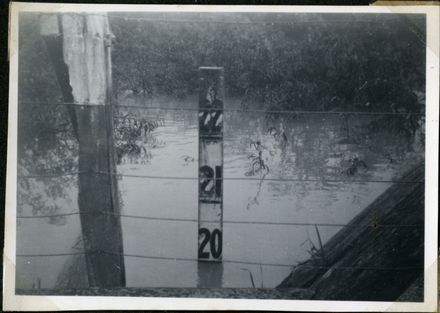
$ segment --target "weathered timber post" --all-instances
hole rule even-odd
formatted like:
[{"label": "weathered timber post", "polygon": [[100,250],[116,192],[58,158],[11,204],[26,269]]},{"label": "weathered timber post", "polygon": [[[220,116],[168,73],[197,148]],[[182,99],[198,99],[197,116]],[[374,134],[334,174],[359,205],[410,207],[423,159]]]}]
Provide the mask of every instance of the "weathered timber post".
[{"label": "weathered timber post", "polygon": [[221,287],[223,274],[222,253],[223,199],[223,118],[224,87],[223,68],[213,67],[200,67],[199,72],[199,189],[198,230],[198,273],[199,277],[198,286],[202,288],[207,287]]},{"label": "weathered timber post", "polygon": [[112,102],[111,89],[111,68],[110,39],[111,35],[106,14],[94,15],[72,14],[61,14],[61,22],[59,26],[62,33],[63,43],[63,59],[68,71],[68,77],[75,105],[79,146],[79,187],[78,202],[80,213],[82,235],[86,257],[88,279],[90,286],[107,287],[125,286],[125,270],[123,254],[121,222],[119,215],[119,205],[116,171],[113,149],[111,106]]},{"label": "weathered timber post", "polygon": [[41,27],[40,32],[50,59],[62,94],[63,102],[65,103],[69,103],[66,108],[71,121],[74,134],[78,138],[77,125],[77,120],[75,110],[70,104],[74,102],[72,91],[72,87],[70,86],[68,69],[63,57],[63,40],[61,30],[61,15],[47,14],[42,16],[40,26]]}]

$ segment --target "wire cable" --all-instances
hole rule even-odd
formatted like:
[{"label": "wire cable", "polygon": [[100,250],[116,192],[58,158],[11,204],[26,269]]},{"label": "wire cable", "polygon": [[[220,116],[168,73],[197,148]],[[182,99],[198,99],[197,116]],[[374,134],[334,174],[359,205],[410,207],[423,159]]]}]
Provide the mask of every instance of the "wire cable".
[{"label": "wire cable", "polygon": [[[230,108],[216,109],[218,108],[204,107],[193,108],[187,107],[175,107],[153,106],[131,105],[123,105],[119,104],[113,106],[119,108],[131,108],[147,110],[160,110],[183,111],[207,111],[211,110],[229,112],[255,113],[278,114],[296,114],[300,115],[304,114],[319,115],[323,115],[327,114],[332,115],[394,115],[398,116],[419,115],[425,115],[425,112],[409,112],[365,111],[321,111],[299,110],[282,110],[250,109]],[[18,103],[34,105],[48,105],[61,106],[66,105],[89,106],[103,106],[103,103],[79,103],[57,102],[44,102],[22,101]]]},{"label": "wire cable", "polygon": [[[176,222],[189,222],[194,223],[199,222],[206,223],[217,222],[219,221],[200,220],[193,218],[182,218],[160,217],[145,216],[122,214],[111,212],[98,211],[94,212],[81,212],[77,211],[75,212],[45,215],[20,215],[16,218],[23,219],[36,219],[53,218],[77,215],[110,215],[123,218],[150,220]],[[301,226],[312,226],[335,227],[359,227],[348,224],[335,223],[299,222],[287,222],[265,221],[250,221],[228,220],[224,220],[222,224],[232,224],[265,225]],[[381,224],[374,220],[375,224],[367,225],[361,227],[389,228],[416,227],[414,228],[424,227],[424,224]]]},{"label": "wire cable", "polygon": [[[169,180],[192,180],[207,179],[202,177],[182,176],[166,176],[148,175],[130,174],[114,173],[102,171],[89,171],[87,172],[79,172],[57,173],[44,174],[24,175],[18,175],[19,178],[54,178],[66,176],[89,175],[97,174],[106,175],[111,175],[120,177],[152,179]],[[356,179],[323,179],[301,178],[264,178],[264,181],[298,182],[320,182],[324,183],[328,182],[331,183],[361,183],[359,184],[368,183],[389,183],[412,184],[424,183],[424,180],[420,181],[407,180],[382,180],[368,179],[362,180]],[[240,181],[260,181],[263,179],[256,177],[223,177],[221,178],[212,178],[209,180]]]},{"label": "wire cable", "polygon": [[[301,264],[296,266],[291,264],[271,263],[254,262],[237,260],[232,260],[224,259],[220,261],[224,263],[240,264],[265,266],[294,268],[296,267],[318,269],[327,269],[350,270],[373,270],[396,271],[423,269],[423,267],[413,266],[391,267],[384,267],[362,266],[357,267],[355,266],[340,266],[336,267],[330,266],[317,266]],[[122,254],[98,250],[93,251],[83,252],[64,253],[42,254],[16,254],[16,257],[24,258],[39,257],[73,256],[91,254],[104,254],[136,258],[158,260],[180,261],[195,262],[199,262],[199,259],[176,257],[156,256],[152,256],[126,253]]]}]

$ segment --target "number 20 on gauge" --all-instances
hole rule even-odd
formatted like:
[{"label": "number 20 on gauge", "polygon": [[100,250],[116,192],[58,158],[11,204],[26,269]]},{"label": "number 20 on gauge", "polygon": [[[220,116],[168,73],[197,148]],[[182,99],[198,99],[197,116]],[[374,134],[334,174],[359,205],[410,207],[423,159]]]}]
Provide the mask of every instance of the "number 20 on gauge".
[{"label": "number 20 on gauge", "polygon": [[201,260],[206,260],[217,261],[221,260],[222,252],[222,233],[220,229],[216,228],[211,230],[207,228],[201,227],[199,230],[199,243],[198,258]]}]

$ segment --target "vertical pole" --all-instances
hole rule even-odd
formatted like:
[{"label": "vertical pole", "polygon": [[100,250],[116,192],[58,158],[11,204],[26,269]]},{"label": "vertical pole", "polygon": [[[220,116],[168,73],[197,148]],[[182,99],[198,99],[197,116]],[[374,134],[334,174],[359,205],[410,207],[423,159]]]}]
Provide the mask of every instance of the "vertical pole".
[{"label": "vertical pole", "polygon": [[224,92],[224,81],[223,68],[215,67],[199,67],[199,197],[198,220],[198,259],[199,287],[221,287],[222,281],[222,267],[223,215],[223,114]]},{"label": "vertical pole", "polygon": [[112,162],[108,129],[108,109],[104,106],[89,106],[77,105],[76,110],[78,121],[79,153],[79,187],[78,202],[80,213],[81,224],[88,274],[89,286],[110,287],[125,286],[125,273],[122,242],[122,235],[118,202],[115,191],[117,182],[115,176],[110,174],[114,168]]},{"label": "vertical pole", "polygon": [[63,56],[63,42],[60,24],[61,20],[60,16],[52,14],[53,15],[46,15],[42,17],[40,27],[40,33],[42,37],[49,57],[57,79],[57,81],[61,91],[62,97],[64,103],[69,103],[66,107],[71,122],[74,135],[77,139],[78,136],[77,129],[77,123],[75,109],[70,104],[74,102],[72,91],[72,88],[69,83],[69,75],[67,66],[64,61]]},{"label": "vertical pole", "polygon": [[[62,55],[67,77],[73,98],[73,102],[78,103],[74,107],[77,124],[77,134],[79,145],[79,154],[78,161],[79,177],[78,186],[79,190],[78,201],[87,268],[88,281],[90,286],[102,287],[118,287],[125,286],[125,271],[123,255],[122,234],[119,212],[119,202],[117,188],[116,168],[113,151],[111,104],[111,58],[108,40],[110,33],[106,14],[94,15],[68,13],[61,15],[62,52],[55,55]],[[42,29],[46,31],[48,24],[43,23]]]},{"label": "vertical pole", "polygon": [[[105,53],[106,94],[106,112],[105,116],[106,120],[107,128],[108,165],[110,174],[111,173],[117,174],[114,137],[113,108],[115,102],[114,97],[112,79],[111,49],[114,36],[110,31],[107,17],[105,20],[105,29],[104,42],[105,48],[104,55]],[[117,251],[115,256],[117,257],[114,264],[118,266],[116,286],[125,286],[126,283],[124,253],[121,220],[119,216],[114,215],[112,221],[115,225],[114,231],[115,241],[115,245],[112,247]],[[111,175],[110,178],[112,206],[112,212],[116,214],[121,214],[117,175]]]}]

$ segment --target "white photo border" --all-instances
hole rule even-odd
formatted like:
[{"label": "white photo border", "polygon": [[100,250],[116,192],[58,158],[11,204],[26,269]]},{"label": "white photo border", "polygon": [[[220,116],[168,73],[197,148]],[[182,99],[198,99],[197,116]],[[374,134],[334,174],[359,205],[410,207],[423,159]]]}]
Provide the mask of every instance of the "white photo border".
[{"label": "white photo border", "polygon": [[[320,311],[343,311],[437,312],[437,274],[438,190],[439,98],[439,34],[440,6],[266,6],[160,5],[128,5],[21,3],[12,3],[10,7],[9,42],[10,77],[7,162],[5,216],[5,236],[3,278],[3,309],[22,311],[87,310],[233,310]],[[115,11],[134,12],[287,12],[322,13],[411,13],[426,14],[427,35],[426,58],[426,139],[425,162],[425,244],[424,267],[424,302],[321,301],[307,300],[276,300],[189,298],[86,296],[33,296],[15,295],[16,210],[17,138],[18,49],[18,18],[20,12],[117,12]]]}]

